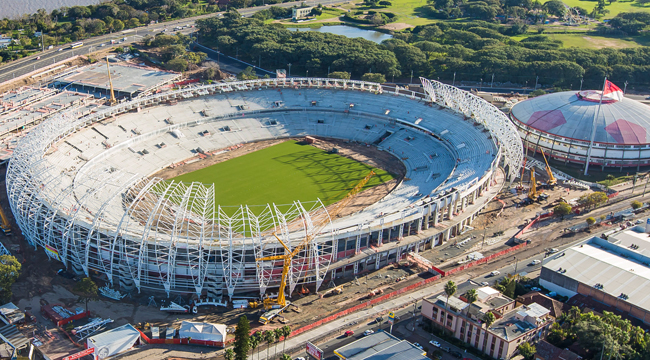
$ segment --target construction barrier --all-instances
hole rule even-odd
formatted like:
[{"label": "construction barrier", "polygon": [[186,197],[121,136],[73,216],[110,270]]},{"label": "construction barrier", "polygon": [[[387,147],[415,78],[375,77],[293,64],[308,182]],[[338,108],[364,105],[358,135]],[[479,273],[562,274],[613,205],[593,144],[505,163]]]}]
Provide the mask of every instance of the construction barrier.
[{"label": "construction barrier", "polygon": [[189,79],[184,81],[176,82],[173,84],[176,86],[181,86],[199,82],[199,79]]},{"label": "construction barrier", "polygon": [[151,339],[139,329],[137,330],[141,333],[141,337],[146,343],[151,344],[166,344],[187,345],[191,344],[192,345],[199,345],[215,347],[223,347],[225,343],[221,342],[201,340],[197,340],[186,338],[162,339]]},{"label": "construction barrier", "polygon": [[491,255],[462,265],[447,271],[444,271],[435,267],[431,267],[436,271],[441,274],[442,278],[453,274],[467,269],[480,264],[486,263],[491,260],[504,255],[518,250],[526,246],[526,243],[522,243]]}]

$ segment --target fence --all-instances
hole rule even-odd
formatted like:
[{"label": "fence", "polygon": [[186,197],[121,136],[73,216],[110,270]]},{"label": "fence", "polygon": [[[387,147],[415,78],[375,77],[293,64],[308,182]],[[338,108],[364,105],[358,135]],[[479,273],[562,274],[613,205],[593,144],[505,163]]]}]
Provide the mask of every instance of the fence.
[{"label": "fence", "polygon": [[444,271],[432,265],[433,270],[434,270],[441,274],[442,277],[445,277],[472,267],[478,265],[485,263],[491,260],[504,255],[518,250],[526,246],[526,243],[522,243],[491,255],[457,267],[447,271]]}]

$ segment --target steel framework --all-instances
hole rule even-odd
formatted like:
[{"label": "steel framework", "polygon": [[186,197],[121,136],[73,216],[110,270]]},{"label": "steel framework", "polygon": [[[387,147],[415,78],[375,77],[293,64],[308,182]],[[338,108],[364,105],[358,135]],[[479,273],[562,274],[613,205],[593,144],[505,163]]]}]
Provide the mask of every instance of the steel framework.
[{"label": "steel framework", "polygon": [[[308,235],[313,240],[292,261],[288,282],[290,294],[298,284],[313,284],[320,288],[331,262],[337,260],[334,226],[327,226],[323,232],[316,234],[314,224],[330,221],[328,212],[320,201],[276,205],[223,207],[215,203],[215,185],[166,181],[105,166],[87,166],[77,170],[71,165],[63,171],[46,160],[47,153],[56,151],[56,143],[71,134],[100,120],[135,109],[173,99],[183,99],[206,95],[273,87],[306,88],[317,87],[327,89],[352,90],[377,94],[387,91],[380,84],[336,79],[292,78],[288,79],[266,79],[198,86],[152,95],[121,103],[94,113],[83,114],[70,111],[52,118],[32,130],[17,147],[7,172],[7,192],[16,221],[30,244],[43,247],[48,255],[81,273],[89,274],[91,269],[105,274],[111,283],[124,290],[137,289],[164,290],[168,295],[172,292],[205,294],[212,298],[240,296],[250,297],[277,296],[266,292],[268,288],[278,287],[283,262],[254,260],[284,253],[271,233],[276,232],[291,249]],[[518,164],[515,144],[510,143],[509,126],[497,127],[501,119],[497,113],[464,92],[457,93],[461,100],[453,101],[454,90],[426,81],[429,96],[466,115],[473,114],[506,146],[506,162],[513,168]],[[456,187],[470,193],[479,188],[494,173],[493,169],[481,178]],[[426,215],[423,206],[401,216],[400,233],[405,223]],[[393,94],[418,99],[415,92],[401,93],[396,88]],[[361,234],[365,221],[359,224],[358,238]],[[101,161],[101,155],[91,161]]]},{"label": "steel framework", "polygon": [[426,92],[430,96],[430,100],[440,105],[451,109],[474,119],[486,127],[504,149],[504,159],[508,169],[511,180],[515,178],[520,170],[523,163],[523,145],[516,128],[504,113],[491,104],[479,97],[461,89],[434,80],[430,80],[421,77],[420,79]]}]

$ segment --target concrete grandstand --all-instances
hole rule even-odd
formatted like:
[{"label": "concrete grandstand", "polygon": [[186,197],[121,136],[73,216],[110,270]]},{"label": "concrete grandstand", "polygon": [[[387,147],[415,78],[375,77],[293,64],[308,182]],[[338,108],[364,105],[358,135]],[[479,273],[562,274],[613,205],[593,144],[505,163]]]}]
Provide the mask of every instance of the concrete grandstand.
[{"label": "concrete grandstand", "polygon": [[[256,80],[187,87],[179,90],[146,96],[81,117],[70,112],[49,120],[32,131],[16,150],[7,175],[7,192],[17,221],[29,243],[43,247],[48,255],[81,274],[96,270],[122,289],[204,294],[214,297],[237,296],[260,298],[278,290],[281,262],[255,262],[257,258],[285,252],[271,234],[276,230],[286,243],[296,245],[307,233],[314,236],[309,247],[294,259],[289,284],[291,293],[298,284],[321,286],[323,281],[375,269],[441,243],[461,233],[504,184],[507,175],[499,165],[505,164],[511,175],[518,172],[523,151],[514,126],[491,105],[465,92],[457,94],[452,87],[423,79],[428,93],[416,93],[365,82],[333,79],[293,78]],[[168,181],[150,176],[161,169],[197,155],[195,149],[216,150],[259,140],[298,137],[312,135],[373,144],[403,160],[407,172],[405,180],[385,198],[357,213],[330,222],[319,234],[311,224],[330,217],[321,202],[282,204],[244,204],[234,211],[226,211],[214,201],[214,185]],[[206,129],[211,136],[201,135]]]}]

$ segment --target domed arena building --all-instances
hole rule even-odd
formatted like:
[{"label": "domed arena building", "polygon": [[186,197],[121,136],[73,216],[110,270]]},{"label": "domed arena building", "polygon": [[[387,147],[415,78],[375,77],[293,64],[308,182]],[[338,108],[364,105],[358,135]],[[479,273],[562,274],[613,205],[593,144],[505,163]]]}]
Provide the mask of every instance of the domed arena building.
[{"label": "domed arena building", "polygon": [[619,100],[607,94],[603,96],[602,105],[599,113],[600,91],[587,90],[582,92],[568,91],[549,94],[522,101],[513,107],[509,116],[517,128],[526,148],[535,152],[542,150],[550,157],[565,163],[585,164],[592,134],[592,124],[595,124],[595,133],[590,160],[590,168],[630,168],[650,165],[650,107],[634,100],[626,98]]}]

